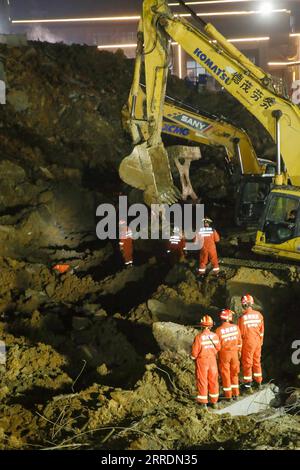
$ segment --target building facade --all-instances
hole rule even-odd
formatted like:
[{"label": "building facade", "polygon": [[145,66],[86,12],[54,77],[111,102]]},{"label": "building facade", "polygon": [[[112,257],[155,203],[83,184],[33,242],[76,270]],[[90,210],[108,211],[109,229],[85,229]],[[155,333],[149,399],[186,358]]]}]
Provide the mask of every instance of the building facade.
[{"label": "building facade", "polygon": [[[265,71],[273,75],[279,87],[291,88],[293,82],[300,80],[300,0],[272,0],[268,2],[261,0],[195,0],[188,2],[191,8],[206,21],[211,23],[242,52]],[[50,11],[42,17],[30,17],[30,10],[25,18],[15,18],[13,9],[9,12],[12,17],[11,32],[27,32],[29,39],[36,39],[54,41],[63,41],[67,43],[82,43],[98,46],[100,50],[108,50],[115,51],[122,48],[127,56],[132,58],[135,54],[136,35],[139,13],[136,2],[125,10],[122,2],[115,2],[111,12],[106,9],[105,14],[99,9],[89,10],[87,1],[85,14],[82,9],[71,18],[65,16],[57,18]],[[173,73],[194,83],[198,82],[212,88],[217,87],[205,70],[184,52],[181,47],[173,43],[171,68]],[[169,5],[174,13],[184,15],[189,14],[175,1]],[[38,13],[33,9],[34,15]],[[8,0],[2,0],[4,4]]]}]

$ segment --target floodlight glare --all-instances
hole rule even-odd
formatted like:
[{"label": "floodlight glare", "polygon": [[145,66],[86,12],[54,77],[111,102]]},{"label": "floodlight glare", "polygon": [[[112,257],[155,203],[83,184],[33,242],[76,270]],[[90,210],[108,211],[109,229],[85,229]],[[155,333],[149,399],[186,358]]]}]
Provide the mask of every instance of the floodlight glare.
[{"label": "floodlight glare", "polygon": [[267,2],[264,2],[260,5],[259,10],[260,12],[265,15],[269,15],[273,10],[273,7],[271,3]]}]

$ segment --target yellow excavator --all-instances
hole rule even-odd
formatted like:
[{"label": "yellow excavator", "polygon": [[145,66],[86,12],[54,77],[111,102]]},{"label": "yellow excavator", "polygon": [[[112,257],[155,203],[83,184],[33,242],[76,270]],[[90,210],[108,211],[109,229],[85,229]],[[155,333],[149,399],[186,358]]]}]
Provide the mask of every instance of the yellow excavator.
[{"label": "yellow excavator", "polygon": [[[249,136],[243,129],[237,127],[227,119],[222,116],[213,115],[195,108],[166,95],[163,111],[162,133],[174,137],[178,140],[184,140],[194,144],[223,147],[225,151],[225,162],[232,179],[236,196],[235,207],[235,224],[241,226],[256,226],[263,210],[265,199],[269,192],[272,181],[272,177],[275,173],[275,166],[272,161],[258,158]],[[168,149],[174,150],[178,149],[174,156],[175,163],[180,174],[182,189],[182,198],[187,200],[187,195],[196,200],[197,196],[192,188],[189,177],[189,163],[199,157],[192,147],[183,148],[180,144],[175,147],[167,148],[168,154],[172,152]],[[135,122],[139,122],[138,135],[132,134],[132,140],[147,141],[147,119],[145,115],[146,103],[146,97],[141,84],[135,103]],[[132,126],[131,113],[134,100],[130,92],[128,101],[123,110],[123,126],[129,132],[136,130],[136,126]],[[180,159],[185,161],[184,165],[180,164]]]},{"label": "yellow excavator", "polygon": [[135,117],[135,110],[142,68],[144,65],[146,82],[146,116],[147,140],[133,139],[135,146],[131,155],[124,159],[120,167],[120,176],[126,183],[143,190],[146,202],[165,202],[171,204],[179,198],[179,192],[173,183],[167,153],[162,143],[161,136],[168,70],[170,59],[170,40],[175,41],[218,82],[250,112],[256,117],[273,139],[277,147],[277,164],[274,187],[266,200],[266,206],[260,222],[254,249],[256,253],[291,259],[300,260],[300,148],[298,144],[300,136],[300,109],[289,100],[277,93],[270,76],[254,64],[209,23],[204,22],[182,0],[178,2],[183,6],[194,21],[201,25],[202,31],[188,20],[172,13],[166,0],[144,0],[142,13],[138,31],[138,44],[133,82],[131,92],[133,103],[131,111],[131,120],[132,134],[138,137],[140,124]]}]

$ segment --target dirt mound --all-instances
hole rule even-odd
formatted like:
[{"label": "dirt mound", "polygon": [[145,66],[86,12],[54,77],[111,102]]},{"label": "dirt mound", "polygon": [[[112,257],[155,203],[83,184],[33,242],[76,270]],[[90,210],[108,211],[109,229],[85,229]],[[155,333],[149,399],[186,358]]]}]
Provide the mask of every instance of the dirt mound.
[{"label": "dirt mound", "polygon": [[[0,425],[3,447],[8,448],[24,447],[34,442],[37,446],[62,448],[69,446],[99,449],[105,448],[116,449],[212,449],[255,449],[259,448],[278,449],[299,449],[300,430],[299,425],[299,417],[288,416],[269,419],[263,416],[239,417],[222,416],[201,410],[193,403],[194,385],[194,365],[188,357],[165,352],[157,360],[148,364],[145,374],[132,390],[113,389],[107,386],[93,385],[82,392],[56,396],[44,406],[38,405],[35,412],[30,412],[20,405],[2,406],[2,416]],[[22,434],[20,430],[28,427],[27,431]]]},{"label": "dirt mound", "polygon": [[[59,261],[60,249],[72,258],[71,250],[76,250],[82,255],[82,246],[95,240],[95,212],[99,203],[107,201],[107,197],[99,192],[99,187],[111,197],[120,190],[120,182],[117,173],[119,162],[129,149],[121,126],[121,108],[127,97],[131,76],[131,65],[122,54],[99,53],[96,48],[81,46],[50,45],[46,43],[34,43],[22,48],[0,47],[1,55],[5,64],[7,88],[7,106],[0,106],[0,193],[0,255],[21,259],[45,262],[50,259]],[[109,76],[102,73],[107,69]]]}]

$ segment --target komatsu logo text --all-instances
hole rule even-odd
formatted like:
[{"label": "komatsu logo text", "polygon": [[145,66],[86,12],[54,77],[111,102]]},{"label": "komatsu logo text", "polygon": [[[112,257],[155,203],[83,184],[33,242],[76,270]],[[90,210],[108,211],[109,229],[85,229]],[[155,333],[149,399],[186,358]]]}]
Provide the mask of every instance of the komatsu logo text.
[{"label": "komatsu logo text", "polygon": [[230,78],[225,71],[225,69],[220,67],[216,64],[204,53],[198,48],[196,48],[193,54],[197,56],[207,67],[223,81],[227,84],[231,83],[230,82]]}]

